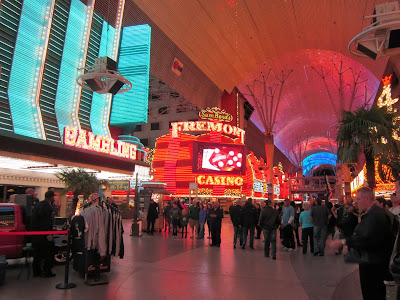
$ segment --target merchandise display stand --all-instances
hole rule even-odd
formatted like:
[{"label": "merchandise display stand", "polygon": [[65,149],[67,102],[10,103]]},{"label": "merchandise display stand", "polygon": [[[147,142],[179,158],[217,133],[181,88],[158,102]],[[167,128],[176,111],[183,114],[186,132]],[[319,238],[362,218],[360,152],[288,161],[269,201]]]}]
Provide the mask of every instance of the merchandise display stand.
[{"label": "merchandise display stand", "polygon": [[[90,286],[103,285],[107,284],[110,282],[107,280],[100,280],[100,275],[103,271],[102,272],[101,265],[102,267],[100,256],[92,251],[86,251],[85,258],[85,284]],[[92,270],[89,270],[93,267],[95,268],[93,272],[93,281],[90,277]],[[111,261],[111,257],[107,256],[106,259],[107,261]],[[109,265],[106,271],[110,271],[110,265],[112,264],[109,264]],[[93,261],[93,264],[89,264],[89,260]]]}]

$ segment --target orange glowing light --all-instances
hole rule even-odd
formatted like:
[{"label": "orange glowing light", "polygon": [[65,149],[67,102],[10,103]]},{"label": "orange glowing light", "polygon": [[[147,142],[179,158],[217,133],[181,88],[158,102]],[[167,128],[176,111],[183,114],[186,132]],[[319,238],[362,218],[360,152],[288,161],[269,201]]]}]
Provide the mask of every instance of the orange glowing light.
[{"label": "orange glowing light", "polygon": [[384,86],[388,86],[391,85],[392,74],[388,76],[386,76],[383,78],[381,80]]}]

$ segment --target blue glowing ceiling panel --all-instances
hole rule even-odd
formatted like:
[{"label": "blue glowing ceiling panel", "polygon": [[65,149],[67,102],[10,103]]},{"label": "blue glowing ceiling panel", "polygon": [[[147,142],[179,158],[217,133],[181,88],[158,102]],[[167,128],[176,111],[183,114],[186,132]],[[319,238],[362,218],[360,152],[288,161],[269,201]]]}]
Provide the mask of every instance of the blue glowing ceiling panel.
[{"label": "blue glowing ceiling panel", "polygon": [[336,166],[337,156],[337,155],[331,153],[325,152],[319,152],[321,153],[316,153],[309,156],[304,159],[302,164],[303,168],[303,175],[306,176],[312,176],[313,174],[313,170],[314,170],[319,166],[325,164]]},{"label": "blue glowing ceiling panel", "polygon": [[39,86],[39,73],[41,69],[41,60],[44,49],[45,37],[48,31],[46,28],[48,22],[46,18],[52,2],[51,0],[45,1],[25,1],[22,8],[21,16],[12,64],[8,92],[15,133],[33,138],[46,139],[42,130],[42,125],[41,114],[36,100],[37,90]]},{"label": "blue glowing ceiling panel", "polygon": [[130,91],[120,94],[114,95],[111,112],[110,124],[115,126],[126,127],[132,127],[138,124],[147,123],[148,98],[149,80],[150,57],[151,28],[148,24],[124,27],[122,32],[121,44],[118,65],[118,71],[126,78],[131,81],[133,86]]},{"label": "blue glowing ceiling panel", "polygon": [[82,46],[85,42],[85,29],[88,7],[78,0],[72,0],[65,41],[64,49],[61,63],[59,79],[56,97],[55,106],[56,115],[58,122],[61,137],[63,136],[64,126],[72,126],[79,127],[79,120],[77,114],[80,99],[77,93],[78,87],[76,80],[81,71],[77,69],[84,58],[84,53],[81,52]]}]

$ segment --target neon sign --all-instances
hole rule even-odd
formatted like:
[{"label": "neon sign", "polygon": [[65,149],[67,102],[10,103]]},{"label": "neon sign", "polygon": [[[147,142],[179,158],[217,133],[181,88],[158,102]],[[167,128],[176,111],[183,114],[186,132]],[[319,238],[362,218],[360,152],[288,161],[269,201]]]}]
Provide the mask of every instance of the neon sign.
[{"label": "neon sign", "polygon": [[[398,98],[392,99],[391,94],[391,81],[392,75],[385,77],[381,79],[383,84],[383,90],[377,101],[377,104],[379,108],[386,106],[388,112],[397,112],[396,108],[393,109],[392,105],[396,103],[399,99]],[[385,101],[382,100],[385,99]]]},{"label": "neon sign", "polygon": [[80,129],[79,130],[74,127],[70,126],[66,126],[64,129],[64,144],[68,146],[101,153],[115,156],[132,160],[136,160],[137,156],[136,154],[137,146],[134,144],[132,144],[106,137],[98,135],[94,136],[93,132],[87,132],[86,130]]},{"label": "neon sign", "polygon": [[206,131],[211,132],[219,132],[223,133],[227,135],[236,136],[240,138],[242,143],[244,142],[245,131],[243,129],[227,124],[205,121],[200,121],[192,122],[175,122],[171,123],[172,133],[171,132],[172,137],[178,137],[180,132],[202,132]]},{"label": "neon sign", "polygon": [[204,175],[200,175],[198,176],[197,177],[197,183],[200,185],[216,185],[237,186],[242,186],[243,184],[243,179],[242,177],[228,176],[217,176],[207,175],[209,176]]},{"label": "neon sign", "polygon": [[221,110],[221,109],[217,107],[212,107],[214,108],[207,108],[206,110],[202,110],[199,112],[199,116],[201,119],[212,120],[227,122],[231,122],[233,120],[233,116],[225,111],[226,110]]},{"label": "neon sign", "polygon": [[362,187],[365,181],[364,168],[358,175],[350,184],[351,188],[351,192],[354,192],[361,187]]},{"label": "neon sign", "polygon": [[[381,79],[381,80],[383,84],[383,90],[377,101],[377,104],[379,108],[386,106],[387,108],[387,112],[390,113],[396,113],[398,109],[394,108],[393,109],[393,104],[397,103],[399,99],[399,98],[392,99],[391,92],[391,84],[392,74],[389,76],[387,76]],[[392,135],[394,139],[400,141],[400,136],[399,138],[398,130],[395,130]],[[400,120],[400,116],[395,116],[393,119],[393,123],[395,124]],[[385,99],[385,101],[382,100]]]}]

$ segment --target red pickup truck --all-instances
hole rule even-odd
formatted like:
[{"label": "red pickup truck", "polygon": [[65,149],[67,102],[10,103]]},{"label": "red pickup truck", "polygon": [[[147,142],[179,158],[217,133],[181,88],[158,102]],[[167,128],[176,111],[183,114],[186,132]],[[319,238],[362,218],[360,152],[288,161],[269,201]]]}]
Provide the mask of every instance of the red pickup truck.
[{"label": "red pickup truck", "polygon": [[[0,203],[0,232],[26,231],[26,228],[23,219],[23,214],[21,206],[14,204],[8,204]],[[9,235],[5,236],[0,236],[0,255],[5,255],[7,259],[23,257],[23,248],[25,245],[25,237],[21,235]]]},{"label": "red pickup truck", "polygon": [[[21,205],[8,203],[0,203],[0,232],[7,232],[26,231],[26,226],[24,222],[24,213]],[[7,235],[5,236],[0,236],[0,255],[5,255],[6,259],[19,258],[23,257],[23,249],[26,244],[26,236],[22,235]],[[61,263],[65,262],[66,253],[67,237],[66,235],[54,235],[54,241],[57,250],[55,256],[55,262]],[[55,225],[59,231],[65,226],[66,218],[55,218]]]}]

